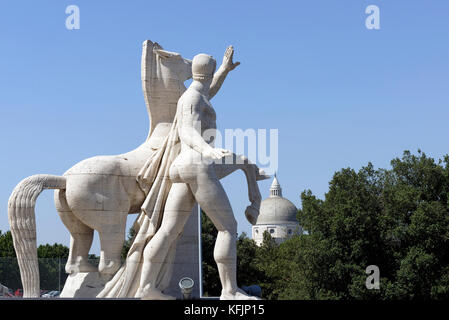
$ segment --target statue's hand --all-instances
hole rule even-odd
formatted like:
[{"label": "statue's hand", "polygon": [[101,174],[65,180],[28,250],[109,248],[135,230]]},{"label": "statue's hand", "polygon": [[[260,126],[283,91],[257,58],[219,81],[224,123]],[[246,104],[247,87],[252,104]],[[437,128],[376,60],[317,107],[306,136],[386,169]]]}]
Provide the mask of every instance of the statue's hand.
[{"label": "statue's hand", "polygon": [[233,63],[233,59],[234,49],[232,45],[227,48],[223,58],[223,65],[226,71],[230,71],[234,69],[239,65],[240,65],[240,62]]},{"label": "statue's hand", "polygon": [[214,148],[210,147],[212,148],[208,148],[203,152],[203,156],[210,158],[214,160],[220,159],[224,157],[232,154],[231,151],[224,149],[218,148]]}]

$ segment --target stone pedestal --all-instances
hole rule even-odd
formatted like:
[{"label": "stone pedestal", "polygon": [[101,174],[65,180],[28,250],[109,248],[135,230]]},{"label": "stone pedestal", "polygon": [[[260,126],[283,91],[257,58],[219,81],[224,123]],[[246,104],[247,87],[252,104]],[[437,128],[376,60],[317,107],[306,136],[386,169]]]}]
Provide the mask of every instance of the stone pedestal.
[{"label": "stone pedestal", "polygon": [[67,279],[63,289],[60,295],[61,298],[95,298],[98,293],[103,289],[105,284],[100,277],[98,272],[92,272],[88,273],[78,273],[71,275],[69,275]]},{"label": "stone pedestal", "polygon": [[199,224],[199,218],[198,205],[196,204],[189,219],[186,224],[183,232],[177,244],[175,260],[174,259],[173,273],[169,287],[163,292],[169,295],[174,296],[179,299],[183,298],[179,285],[179,281],[184,277],[190,277],[194,282],[194,287],[190,297],[195,298],[200,298],[200,280],[199,247],[199,232],[198,228]]}]

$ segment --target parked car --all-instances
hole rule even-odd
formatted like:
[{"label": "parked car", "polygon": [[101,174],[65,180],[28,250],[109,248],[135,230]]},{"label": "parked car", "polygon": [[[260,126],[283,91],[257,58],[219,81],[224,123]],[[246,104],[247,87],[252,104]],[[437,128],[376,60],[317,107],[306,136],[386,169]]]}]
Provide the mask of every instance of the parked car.
[{"label": "parked car", "polygon": [[9,298],[14,297],[14,296],[11,289],[5,286],[0,284],[0,298]]},{"label": "parked car", "polygon": [[55,298],[59,297],[60,293],[60,291],[51,291],[47,293],[42,295],[42,298]]},{"label": "parked car", "polygon": [[0,294],[0,298],[13,298],[14,296],[14,295],[8,292],[3,292],[5,293]]},{"label": "parked car", "polygon": [[40,290],[40,297],[43,297],[43,295],[48,293],[51,291],[49,290]]}]

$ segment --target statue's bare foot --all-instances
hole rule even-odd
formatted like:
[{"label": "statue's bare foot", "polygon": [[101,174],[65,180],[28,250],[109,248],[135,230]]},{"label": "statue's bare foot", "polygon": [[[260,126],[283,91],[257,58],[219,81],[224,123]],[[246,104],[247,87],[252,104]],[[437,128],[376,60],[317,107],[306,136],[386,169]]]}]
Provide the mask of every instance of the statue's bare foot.
[{"label": "statue's bare foot", "polygon": [[240,289],[238,289],[234,292],[227,292],[224,290],[222,290],[222,293],[220,297],[220,300],[260,300],[262,299],[254,296],[251,296],[247,294],[242,290]]},{"label": "statue's bare foot", "polygon": [[67,262],[65,267],[66,273],[71,274],[79,273],[98,272],[98,269],[87,261],[88,260],[82,259],[77,259],[77,261],[69,261]]},{"label": "statue's bare foot", "polygon": [[154,288],[145,287],[145,288],[141,290],[140,287],[136,293],[136,297],[141,299],[144,300],[175,300],[176,298],[172,296],[164,294],[159,290]]}]

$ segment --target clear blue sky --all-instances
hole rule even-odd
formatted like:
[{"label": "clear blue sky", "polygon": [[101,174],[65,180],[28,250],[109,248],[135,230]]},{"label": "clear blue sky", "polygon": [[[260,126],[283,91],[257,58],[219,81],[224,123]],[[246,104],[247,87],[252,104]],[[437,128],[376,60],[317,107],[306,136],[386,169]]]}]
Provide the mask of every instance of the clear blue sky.
[{"label": "clear blue sky", "polygon": [[[145,140],[149,126],[141,88],[140,75],[141,44],[146,39],[157,41],[168,50],[176,51],[189,58],[200,52],[212,54],[220,61],[227,44],[235,45],[235,59],[242,63],[229,77],[213,101],[217,114],[219,128],[271,128],[279,130],[279,163],[278,176],[285,196],[300,207],[300,192],[310,188],[318,197],[323,197],[334,172],[345,167],[359,168],[371,161],[375,167],[389,167],[389,161],[407,149],[413,152],[420,148],[429,155],[439,159],[449,152],[449,40],[449,1],[439,1],[333,1],[316,0],[294,1],[30,1],[15,0],[0,2],[0,171],[0,231],[8,230],[7,201],[15,185],[23,178],[38,173],[61,174],[80,160],[96,155],[122,153],[133,149]],[[53,192],[47,190],[37,200],[38,244],[56,242],[69,245],[69,235],[59,218],[53,204]],[[248,203],[243,173],[236,173],[223,180],[239,224],[239,232],[251,232],[242,212]],[[78,5],[81,13],[80,30],[67,31],[65,8],[71,4]],[[367,30],[365,8],[372,3],[380,8],[380,30]],[[259,183],[264,197],[268,196],[269,180]],[[91,252],[99,254],[97,236]],[[129,226],[136,217],[130,216]]]}]

